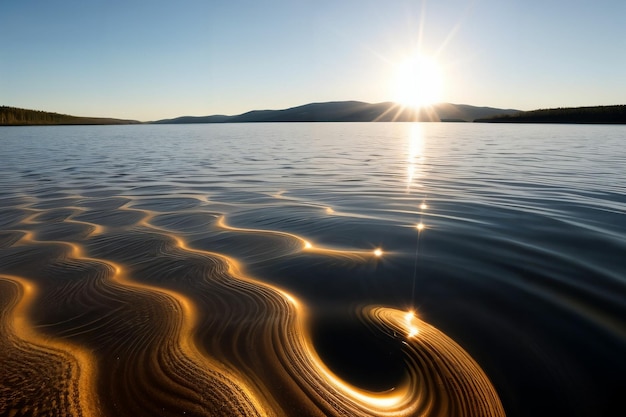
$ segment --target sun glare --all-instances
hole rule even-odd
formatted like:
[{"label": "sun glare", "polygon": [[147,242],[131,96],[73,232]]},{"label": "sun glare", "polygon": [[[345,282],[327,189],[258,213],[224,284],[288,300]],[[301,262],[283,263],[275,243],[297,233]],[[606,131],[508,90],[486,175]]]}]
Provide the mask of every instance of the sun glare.
[{"label": "sun glare", "polygon": [[417,108],[432,105],[442,100],[443,80],[441,69],[434,59],[418,54],[408,58],[397,66],[394,77],[394,100],[400,104],[408,107]]}]

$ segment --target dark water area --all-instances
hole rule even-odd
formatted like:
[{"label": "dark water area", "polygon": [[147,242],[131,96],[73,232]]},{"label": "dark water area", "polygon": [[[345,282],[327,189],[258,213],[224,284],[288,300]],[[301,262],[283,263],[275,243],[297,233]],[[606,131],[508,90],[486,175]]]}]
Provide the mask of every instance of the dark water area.
[{"label": "dark water area", "polygon": [[[88,415],[366,415],[495,415],[520,416],[612,416],[626,414],[622,393],[626,377],[626,127],[602,125],[519,125],[373,123],[0,127],[0,322],[0,414],[33,409]],[[33,388],[42,384],[34,369],[50,369],[45,391]]]}]

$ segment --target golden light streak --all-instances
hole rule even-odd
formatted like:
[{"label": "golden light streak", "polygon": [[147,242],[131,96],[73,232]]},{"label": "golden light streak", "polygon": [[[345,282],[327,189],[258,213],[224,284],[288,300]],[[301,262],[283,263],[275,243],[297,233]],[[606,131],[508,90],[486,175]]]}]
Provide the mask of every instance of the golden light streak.
[{"label": "golden light streak", "polygon": [[288,232],[258,229],[244,228],[228,225],[226,222],[225,216],[220,216],[217,221],[216,225],[226,230],[234,231],[238,232],[259,234],[262,233],[288,237],[299,241],[303,250],[310,252],[330,255],[347,256],[353,258],[371,257],[372,256],[379,257],[383,254],[382,249],[377,249],[373,251],[361,250],[336,249],[318,246],[300,236]]},{"label": "golden light streak", "polygon": [[22,295],[14,309],[10,321],[4,324],[7,330],[12,332],[19,338],[45,352],[61,356],[71,363],[75,361],[71,368],[72,373],[68,377],[77,381],[78,387],[78,398],[68,395],[70,409],[75,415],[94,416],[100,415],[97,411],[96,390],[94,383],[96,379],[95,358],[91,352],[84,348],[69,342],[56,339],[41,334],[37,332],[28,318],[28,313],[38,294],[38,289],[36,285],[19,276],[0,274],[0,280],[4,279],[17,284],[21,289]]},{"label": "golden light streak", "polygon": [[441,415],[435,411],[444,409],[455,410],[455,415],[488,416],[505,416],[504,410],[494,387],[480,367],[463,348],[439,330],[416,317],[413,311],[408,312],[380,306],[373,306],[363,310],[364,316],[382,329],[386,328],[398,334],[406,334],[407,338],[403,341],[406,357],[411,358],[408,362],[410,378],[408,385],[415,396],[410,399],[415,415]]}]

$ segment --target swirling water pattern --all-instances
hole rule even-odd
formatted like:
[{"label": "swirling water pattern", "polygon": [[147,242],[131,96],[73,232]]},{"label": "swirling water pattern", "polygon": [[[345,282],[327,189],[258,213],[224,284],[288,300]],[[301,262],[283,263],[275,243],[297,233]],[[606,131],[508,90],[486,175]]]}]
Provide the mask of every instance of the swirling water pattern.
[{"label": "swirling water pattern", "polygon": [[429,124],[319,124],[292,124],[0,128],[0,415],[247,415],[585,416],[618,415],[626,410],[620,395],[626,382],[626,178],[625,127],[608,126]]}]

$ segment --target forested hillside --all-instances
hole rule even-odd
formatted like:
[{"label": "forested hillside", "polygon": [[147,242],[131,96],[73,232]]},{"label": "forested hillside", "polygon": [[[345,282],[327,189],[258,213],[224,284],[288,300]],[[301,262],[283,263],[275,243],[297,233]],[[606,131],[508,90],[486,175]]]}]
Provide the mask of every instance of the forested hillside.
[{"label": "forested hillside", "polygon": [[130,124],[141,123],[137,121],[108,118],[79,117],[55,113],[17,108],[4,106],[0,106],[0,125],[99,125],[122,124]]},{"label": "forested hillside", "polygon": [[600,124],[626,124],[626,105],[614,105],[610,106],[578,107],[545,109],[521,112],[514,114],[501,115],[489,118],[485,118],[474,120],[478,122],[509,123],[572,123],[589,124],[593,123]]}]

